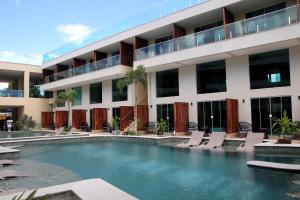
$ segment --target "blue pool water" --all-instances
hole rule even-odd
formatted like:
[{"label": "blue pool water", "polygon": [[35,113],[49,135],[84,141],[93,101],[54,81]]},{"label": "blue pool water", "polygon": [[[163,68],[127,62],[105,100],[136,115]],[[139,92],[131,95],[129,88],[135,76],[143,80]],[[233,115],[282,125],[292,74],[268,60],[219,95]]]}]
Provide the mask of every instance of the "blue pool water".
[{"label": "blue pool water", "polygon": [[[294,183],[300,180],[300,175],[285,172],[273,171],[262,169],[249,168],[245,165],[247,161],[254,158],[249,155],[234,153],[214,152],[191,152],[160,145],[140,143],[108,142],[98,142],[96,143],[66,144],[47,145],[27,147],[22,150],[21,158],[36,162],[42,162],[61,167],[72,172],[82,179],[95,178],[101,178],[134,196],[141,199],[199,199],[203,200],[226,199],[248,199],[278,199],[282,200],[291,198],[286,194],[300,191],[300,186]],[[254,159],[296,163],[300,163],[300,158],[285,158],[265,157],[261,156]]]}]

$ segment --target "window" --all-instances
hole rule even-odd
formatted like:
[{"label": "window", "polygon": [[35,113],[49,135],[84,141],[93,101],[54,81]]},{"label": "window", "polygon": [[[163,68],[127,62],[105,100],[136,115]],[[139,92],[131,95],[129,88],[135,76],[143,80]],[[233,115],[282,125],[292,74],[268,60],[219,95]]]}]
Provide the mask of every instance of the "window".
[{"label": "window", "polygon": [[206,132],[221,132],[226,131],[227,121],[227,115],[226,111],[227,111],[226,101],[214,101],[210,102],[198,102],[198,121],[199,129]]},{"label": "window", "polygon": [[[65,107],[65,103],[63,102],[59,102],[59,104],[58,102],[56,106],[59,107]],[[57,98],[58,96],[61,92],[65,92],[65,90],[61,90],[57,91]]]},{"label": "window", "polygon": [[168,53],[170,52],[173,46],[173,35],[168,35],[170,36],[163,37],[155,40],[155,44],[159,44],[160,45],[155,45],[155,51],[156,55],[158,55]]},{"label": "window", "polygon": [[110,62],[112,62],[112,66],[118,65],[120,62],[120,57],[117,56],[120,55],[120,51],[115,51],[113,52],[112,53],[112,58],[111,56],[112,61]]},{"label": "window", "polygon": [[174,69],[170,70],[159,72],[156,73],[156,83],[157,97],[162,97],[179,96],[179,86],[178,69]]},{"label": "window", "polygon": [[261,9],[246,13],[246,19],[247,19],[258,16],[266,14],[272,12],[283,9],[287,6],[286,5],[284,2],[282,3],[267,7]]},{"label": "window", "polygon": [[172,132],[174,129],[174,115],[173,104],[160,104],[162,105],[157,105],[157,121],[159,121],[163,120],[167,122],[168,130],[168,132]]},{"label": "window", "polygon": [[[263,98],[259,98],[251,99],[251,109],[253,132],[266,132],[270,133],[274,123],[272,119],[276,118],[280,118],[283,117],[283,113],[286,112],[288,117],[292,120],[292,107],[291,98],[292,97],[289,96],[285,97],[281,97]],[[274,129],[271,134],[278,134]]]},{"label": "window", "polygon": [[118,87],[117,88],[117,84],[120,79],[115,79],[117,80],[112,80],[112,98],[113,102],[123,101],[127,101],[128,99],[128,88],[127,86],[122,90],[124,91],[120,91]]},{"label": "window", "polygon": [[282,50],[253,55],[249,56],[250,74],[250,83],[251,89],[269,88],[273,87],[277,87],[290,86],[290,80],[289,57],[289,53],[288,49],[284,49],[286,50]]},{"label": "window", "polygon": [[226,82],[226,73],[225,60],[220,60],[222,61],[217,61],[208,63],[200,64],[197,65],[197,93],[199,94],[212,93],[221,92],[225,92],[227,91]]},{"label": "window", "polygon": [[102,103],[102,83],[94,83],[96,84],[91,84],[90,87],[90,104],[93,104]]},{"label": "window", "polygon": [[[221,26],[223,26],[223,20],[219,21],[205,25],[195,28],[196,38],[196,45],[200,45],[209,43],[214,42],[220,40],[224,38],[224,29],[214,29],[213,28]],[[213,30],[207,31],[204,30],[208,30],[211,29]],[[204,31],[205,31],[206,32],[201,32]]]},{"label": "window", "polygon": [[73,106],[83,105],[82,104],[82,87],[78,86],[80,87],[76,87],[72,89],[75,90],[77,94],[75,98],[75,100],[73,104]]}]

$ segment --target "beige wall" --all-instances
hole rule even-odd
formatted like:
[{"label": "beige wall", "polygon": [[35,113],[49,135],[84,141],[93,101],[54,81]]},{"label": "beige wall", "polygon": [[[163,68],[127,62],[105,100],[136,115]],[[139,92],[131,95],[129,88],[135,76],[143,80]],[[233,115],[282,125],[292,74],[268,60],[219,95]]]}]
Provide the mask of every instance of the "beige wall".
[{"label": "beige wall", "polygon": [[49,103],[49,99],[37,98],[29,98],[30,73],[42,73],[42,69],[38,66],[37,66],[22,64],[4,62],[0,62],[0,70],[7,70],[20,72],[20,71],[24,74],[19,78],[18,83],[18,88],[24,90],[24,98],[2,97],[0,97],[0,107],[18,107],[20,112],[19,111],[19,115],[26,114],[33,117],[34,120],[39,123],[41,122],[41,112],[46,111],[51,111],[52,109],[51,105]]}]

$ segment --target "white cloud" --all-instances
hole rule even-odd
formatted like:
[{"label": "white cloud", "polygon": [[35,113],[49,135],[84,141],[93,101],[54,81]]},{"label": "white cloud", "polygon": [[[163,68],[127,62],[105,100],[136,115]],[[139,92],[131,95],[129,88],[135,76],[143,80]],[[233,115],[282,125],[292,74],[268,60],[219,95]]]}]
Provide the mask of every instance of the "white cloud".
[{"label": "white cloud", "polygon": [[43,60],[43,59],[42,55],[35,54],[27,55],[19,55],[14,52],[10,51],[4,51],[0,52],[0,60],[3,61],[10,62],[21,63],[35,65],[41,65]]},{"label": "white cloud", "polygon": [[95,29],[85,25],[79,24],[62,24],[56,28],[57,31],[62,34],[62,38],[66,41],[69,42],[80,43],[85,39],[92,33],[96,30]]}]

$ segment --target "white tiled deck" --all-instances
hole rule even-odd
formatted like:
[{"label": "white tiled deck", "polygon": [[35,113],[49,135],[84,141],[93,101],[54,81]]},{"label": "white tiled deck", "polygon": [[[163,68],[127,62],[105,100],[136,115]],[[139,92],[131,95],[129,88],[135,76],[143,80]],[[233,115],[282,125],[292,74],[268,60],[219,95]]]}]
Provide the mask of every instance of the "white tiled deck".
[{"label": "white tiled deck", "polygon": [[[48,187],[39,189],[34,197],[41,197],[47,194],[51,196],[53,195],[71,191],[72,192],[81,199],[84,200],[98,199],[105,200],[120,200],[118,199],[127,200],[135,200],[136,198],[114,186],[108,183],[101,179],[90,179],[86,180],[81,181]],[[23,192],[2,196],[0,196],[0,200],[11,200],[15,195],[19,195]],[[29,195],[33,190],[26,192],[24,196]]]}]

